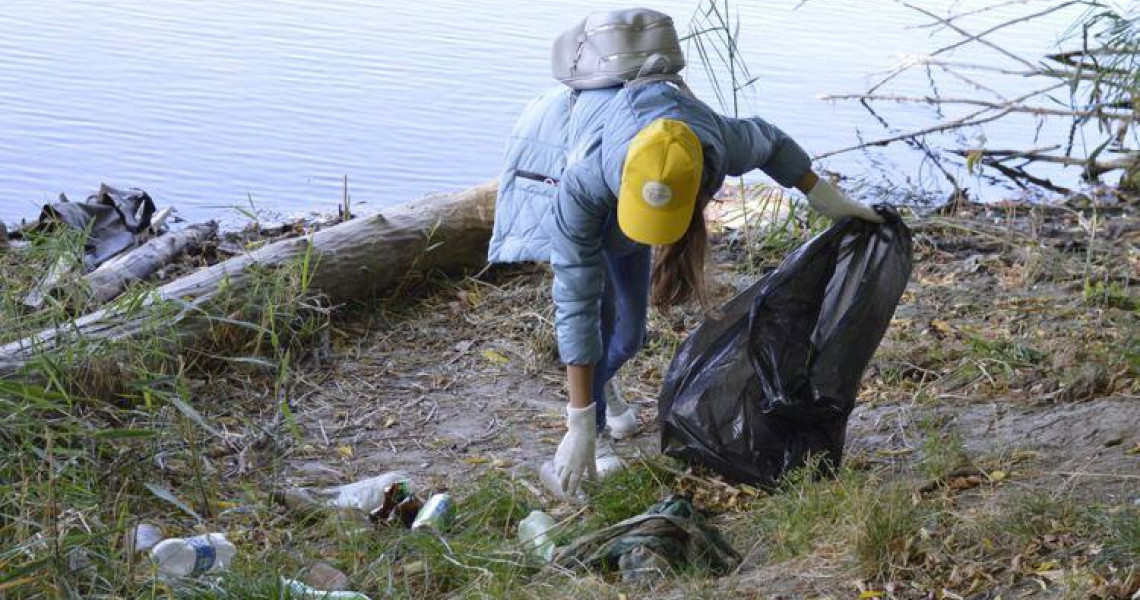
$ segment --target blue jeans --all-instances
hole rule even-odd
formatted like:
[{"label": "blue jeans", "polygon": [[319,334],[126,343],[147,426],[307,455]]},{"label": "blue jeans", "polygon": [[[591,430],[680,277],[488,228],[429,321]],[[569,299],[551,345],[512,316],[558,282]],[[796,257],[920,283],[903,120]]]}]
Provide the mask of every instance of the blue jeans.
[{"label": "blue jeans", "polygon": [[606,420],[605,385],[628,360],[634,356],[644,343],[648,310],[652,255],[650,247],[645,246],[623,256],[613,256],[608,252],[603,253],[606,278],[600,309],[600,319],[602,346],[602,359],[595,367],[592,385],[592,393],[596,408],[597,432],[602,433]]}]

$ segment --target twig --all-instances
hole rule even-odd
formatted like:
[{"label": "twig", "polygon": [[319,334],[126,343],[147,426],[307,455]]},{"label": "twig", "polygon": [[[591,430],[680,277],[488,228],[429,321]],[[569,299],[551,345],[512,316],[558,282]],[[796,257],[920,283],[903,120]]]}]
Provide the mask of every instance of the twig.
[{"label": "twig", "polygon": [[908,96],[888,94],[842,94],[840,95],[827,95],[819,98],[825,101],[856,100],[941,105],[950,105],[957,104],[984,107],[989,109],[1020,113],[1026,113],[1041,116],[1058,116],[1078,118],[1090,118],[1094,117],[1112,120],[1133,121],[1136,115],[1130,114],[1103,113],[1100,109],[1104,107],[1097,106],[1092,110],[1056,109],[1037,106],[1026,106],[1017,101],[997,102],[976,99],[960,98],[938,98],[930,96]]},{"label": "twig", "polygon": [[1105,161],[1088,160],[1064,156],[1058,156],[1046,154],[1042,151],[992,150],[951,150],[952,153],[962,156],[967,156],[978,153],[990,159],[987,163],[1020,159],[1028,161],[1043,162],[1071,166],[1078,166],[1084,168],[1087,179],[1094,179],[1102,174],[1116,170],[1126,170],[1140,164],[1140,152],[1130,153],[1121,158]]},{"label": "twig", "polygon": [[[947,22],[954,22],[968,17],[993,11],[1013,5],[1048,2],[1052,0],[1009,0],[970,11],[959,13],[946,18]],[[936,22],[934,23],[928,23],[915,26],[913,28],[920,29],[932,28],[946,25],[942,23]]]},{"label": "twig", "polygon": [[[1005,49],[987,40],[983,39],[984,34],[974,35],[964,30],[955,24],[945,19],[926,9],[904,2],[902,5],[926,15],[931,18],[936,20],[957,32],[968,39],[963,43],[975,41],[992,49],[1032,69],[1036,68],[1033,64]],[[946,49],[942,49],[932,54],[937,54],[946,51]]]},{"label": "twig", "polygon": [[976,35],[971,35],[955,26],[947,19],[938,19],[943,23],[953,28],[963,35],[968,36],[966,39],[942,48],[934,52],[931,56],[936,56],[965,45],[973,41],[977,41],[997,50],[1016,60],[1033,68],[1032,64],[981,39],[995,32],[1010,26],[1039,18],[1080,3],[1076,0],[1071,0],[1044,10],[1007,21],[994,26]]}]

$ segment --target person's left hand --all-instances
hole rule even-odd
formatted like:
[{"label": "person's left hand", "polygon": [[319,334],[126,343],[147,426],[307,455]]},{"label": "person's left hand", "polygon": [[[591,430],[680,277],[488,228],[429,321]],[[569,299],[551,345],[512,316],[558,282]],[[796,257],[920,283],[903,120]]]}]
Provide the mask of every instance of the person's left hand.
[{"label": "person's left hand", "polygon": [[872,208],[851,199],[842,191],[824,179],[820,178],[807,195],[809,206],[813,209],[836,221],[849,216],[876,223],[881,223],[885,220]]}]

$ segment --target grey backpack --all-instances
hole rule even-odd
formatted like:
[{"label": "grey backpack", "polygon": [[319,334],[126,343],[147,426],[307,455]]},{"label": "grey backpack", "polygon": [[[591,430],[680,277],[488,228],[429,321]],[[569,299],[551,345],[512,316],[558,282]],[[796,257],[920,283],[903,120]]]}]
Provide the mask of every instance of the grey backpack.
[{"label": "grey backpack", "polygon": [[686,64],[673,21],[668,15],[649,9],[629,9],[612,12],[592,14],[557,38],[553,47],[552,64],[554,77],[572,89],[583,90],[617,86],[645,76],[677,74]]}]

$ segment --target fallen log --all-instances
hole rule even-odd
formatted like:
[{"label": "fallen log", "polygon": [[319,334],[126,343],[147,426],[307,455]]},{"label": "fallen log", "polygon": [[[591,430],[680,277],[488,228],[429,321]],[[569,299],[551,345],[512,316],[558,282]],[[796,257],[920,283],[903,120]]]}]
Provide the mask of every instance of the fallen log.
[{"label": "fallen log", "polygon": [[201,244],[218,233],[217,223],[210,223],[191,225],[182,230],[165,234],[152,239],[144,244],[106,262],[83,278],[89,288],[91,299],[99,305],[117,297],[131,282],[145,280],[161,268],[177,259],[189,246]]},{"label": "fallen log", "polygon": [[[491,233],[497,183],[491,182],[457,193],[432,195],[367,217],[358,218],[306,236],[276,242],[165,284],[138,302],[121,302],[18,341],[0,346],[0,379],[23,375],[34,379],[37,356],[65,349],[72,355],[69,364],[83,363],[84,356],[74,359],[75,351],[90,357],[101,356],[100,345],[153,335],[155,313],[163,315],[163,326],[175,331],[176,344],[183,348],[210,332],[209,302],[224,287],[228,294],[241,294],[260,268],[283,266],[308,258],[310,288],[334,303],[368,299],[403,281],[408,272],[476,268],[486,263],[486,246]],[[168,314],[171,304],[180,308],[172,315]]]}]

